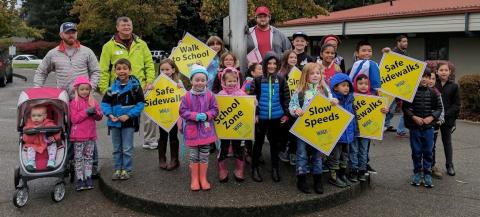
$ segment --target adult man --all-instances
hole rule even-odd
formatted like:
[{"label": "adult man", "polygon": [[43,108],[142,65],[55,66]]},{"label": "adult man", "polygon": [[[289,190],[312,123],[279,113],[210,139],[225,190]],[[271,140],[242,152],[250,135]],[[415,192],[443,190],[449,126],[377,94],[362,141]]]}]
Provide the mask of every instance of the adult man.
[{"label": "adult man", "polygon": [[256,48],[257,48],[262,58],[269,51],[274,51],[279,57],[286,50],[291,49],[291,44],[287,37],[276,28],[270,25],[271,16],[268,8],[264,6],[259,6],[255,11],[256,26],[249,28],[249,32],[247,35],[247,54]]},{"label": "adult man", "polygon": [[[116,77],[113,71],[113,66],[117,60],[123,58],[128,59],[131,63],[132,69],[132,73],[140,82],[144,90],[147,91],[152,89],[152,85],[151,85],[155,78],[155,73],[153,61],[150,51],[146,43],[133,33],[133,25],[131,19],[127,17],[119,17],[116,22],[116,26],[117,32],[103,47],[100,59],[100,74],[99,89],[101,93],[105,93],[114,81]],[[144,141],[143,148],[152,149],[156,149],[158,145],[156,135],[157,127],[154,122],[142,115],[142,119],[144,120]]]},{"label": "adult man", "polygon": [[[69,22],[61,24],[59,36],[62,40],[58,46],[48,52],[35,72],[34,79],[34,86],[39,87],[43,86],[50,72],[54,71],[56,75],[56,80],[57,86],[67,90],[70,99],[73,99],[74,95],[73,83],[77,77],[86,75],[89,76],[91,85],[93,89],[96,89],[99,79],[100,68],[96,57],[92,50],[80,44],[80,43],[77,39],[77,29],[76,24]],[[98,170],[98,153],[96,144],[95,143],[94,152],[94,158],[92,175],[96,177]],[[70,153],[73,157],[73,152]]]},{"label": "adult man", "polygon": [[42,62],[35,71],[34,80],[34,86],[39,87],[43,86],[47,78],[49,73],[53,71],[56,72],[56,80],[57,86],[66,90],[71,98],[74,96],[73,87],[73,82],[77,77],[85,75],[89,77],[92,87],[95,89],[98,83],[100,70],[99,64],[93,51],[87,47],[81,45],[77,38],[77,29],[76,24],[69,22],[61,24],[59,36],[62,40],[58,46],[49,51],[42,61]]}]

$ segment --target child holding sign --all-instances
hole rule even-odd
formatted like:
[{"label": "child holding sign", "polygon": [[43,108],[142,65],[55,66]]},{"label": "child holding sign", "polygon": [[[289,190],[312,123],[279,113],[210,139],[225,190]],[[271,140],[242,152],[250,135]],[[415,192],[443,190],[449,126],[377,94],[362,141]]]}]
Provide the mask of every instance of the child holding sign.
[{"label": "child holding sign", "polygon": [[213,87],[213,83],[218,72],[220,68],[220,58],[224,52],[225,49],[223,41],[220,37],[216,36],[210,36],[207,41],[206,44],[213,50],[217,53],[212,61],[208,66],[207,68],[208,76],[208,82],[207,86],[210,91]]},{"label": "child holding sign", "polygon": [[[260,77],[263,75],[262,65],[259,63],[252,63],[247,69],[245,82],[243,84],[242,89],[247,95],[251,95],[254,94],[251,87],[253,82],[255,78]],[[251,140],[246,140],[245,143],[245,150],[246,154],[245,158],[246,162],[250,164],[252,161],[253,141]]]},{"label": "child holding sign", "polygon": [[211,187],[207,179],[208,160],[209,154],[210,144],[216,142],[216,135],[213,120],[218,115],[218,108],[216,100],[211,91],[206,88],[208,78],[208,74],[205,68],[202,66],[194,64],[192,67],[190,74],[190,78],[192,85],[192,89],[186,93],[182,100],[180,107],[180,116],[184,119],[183,130],[185,139],[185,143],[189,150],[189,156],[191,175],[191,190],[198,191],[200,187],[204,190],[209,190]]},{"label": "child holding sign", "polygon": [[[228,172],[226,164],[226,160],[230,145],[234,148],[233,149],[235,160],[235,165],[234,176],[237,181],[244,181],[244,160],[243,151],[241,145],[241,140],[227,140],[221,139],[221,148],[220,152],[218,156],[218,176],[220,182],[228,182]],[[218,95],[241,96],[248,95],[240,89],[240,85],[239,81],[240,73],[236,68],[228,67],[219,73],[222,80],[222,86],[223,90],[218,93]]]},{"label": "child holding sign", "polygon": [[[349,154],[349,145],[355,141],[355,137],[358,133],[356,120],[354,118],[347,127],[337,143],[335,147],[329,157],[330,177],[329,182],[335,186],[343,188],[351,185],[350,181],[346,178],[346,170],[348,162]],[[334,90],[332,95],[339,100],[339,105],[350,113],[354,114],[353,103],[354,98],[353,93],[353,86],[348,75],[342,73],[338,73],[333,76],[330,84],[330,88]]]},{"label": "child holding sign", "polygon": [[412,102],[403,101],[403,108],[405,125],[409,129],[410,135],[410,143],[412,151],[412,158],[414,166],[414,176],[412,177],[411,184],[418,187],[423,181],[425,187],[429,188],[433,187],[431,165],[432,167],[433,132],[433,126],[440,116],[442,112],[442,106],[440,98],[434,90],[428,86],[429,81],[431,74],[429,70],[425,70],[414,98]]},{"label": "child holding sign", "polygon": [[[322,65],[315,63],[307,63],[302,70],[302,75],[297,89],[293,95],[289,104],[289,111],[292,116],[299,117],[303,115],[304,111],[308,106],[311,100],[318,94],[323,94],[329,97],[332,103],[336,104],[339,102],[331,96],[329,89],[323,85],[324,81],[322,76],[324,69]],[[301,139],[297,138],[296,163],[297,187],[301,192],[310,193],[306,181],[306,176],[308,172],[308,163],[310,158],[312,161],[312,165],[314,181],[314,189],[316,193],[321,194],[323,193],[322,175],[322,159],[320,151],[316,150]]]},{"label": "child holding sign", "polygon": [[[174,125],[170,132],[165,131],[162,127],[159,127],[160,136],[158,140],[159,167],[170,171],[175,169],[179,167],[179,141],[177,135],[178,130],[178,126]],[[179,70],[173,60],[169,59],[165,59],[160,62],[160,72],[166,75],[174,81],[177,82],[177,88],[184,88],[183,82],[179,79],[184,75],[178,74]],[[166,158],[166,150],[168,141],[170,145],[170,161],[167,165]]]},{"label": "child holding sign", "polygon": [[317,62],[321,64],[325,67],[325,77],[324,79],[328,85],[329,83],[330,85],[330,81],[335,74],[342,71],[340,67],[340,66],[335,63],[336,49],[332,44],[324,44],[321,48],[320,55],[321,59]]},{"label": "child holding sign", "polygon": [[288,86],[283,77],[278,74],[278,70],[280,62],[278,58],[274,52],[268,52],[264,57],[262,64],[263,72],[263,76],[256,78],[252,88],[256,96],[258,102],[256,116],[257,126],[255,134],[255,141],[253,149],[252,170],[252,180],[259,182],[264,181],[260,174],[259,167],[259,159],[262,151],[262,147],[265,139],[265,135],[267,135],[270,146],[270,152],[272,164],[272,177],[273,181],[278,182],[280,181],[278,152],[278,134],[283,124],[287,123],[288,117],[284,114],[288,113],[288,106],[290,98]]}]

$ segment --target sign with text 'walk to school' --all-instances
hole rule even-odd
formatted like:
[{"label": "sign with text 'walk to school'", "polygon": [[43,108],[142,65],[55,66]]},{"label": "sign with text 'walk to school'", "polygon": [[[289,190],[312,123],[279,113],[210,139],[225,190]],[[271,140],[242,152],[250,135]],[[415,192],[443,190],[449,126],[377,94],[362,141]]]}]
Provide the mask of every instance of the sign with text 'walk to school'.
[{"label": "sign with text 'walk to school'", "polygon": [[355,116],[339,106],[333,105],[329,102],[327,98],[321,95],[317,95],[308,106],[301,117],[298,118],[290,130],[290,132],[324,154],[329,155],[333,149],[350,122],[351,122]]},{"label": "sign with text 'walk to school'", "polygon": [[354,108],[359,131],[360,137],[381,140],[383,139],[385,116],[381,111],[382,108],[388,108],[386,102],[386,98],[376,96],[359,94],[355,94],[354,103]]},{"label": "sign with text 'walk to school'", "polygon": [[176,64],[180,72],[188,78],[190,77],[190,71],[191,65],[196,64],[203,65],[206,69],[211,62],[215,58],[216,52],[199,40],[192,35],[188,33],[186,33],[181,42],[175,49],[172,53],[169,58],[173,60]]},{"label": "sign with text 'walk to school'", "polygon": [[177,121],[179,117],[179,109],[181,101],[181,97],[184,96],[186,91],[182,88],[178,88],[177,83],[162,73],[154,82],[154,88],[146,94],[144,111],[147,116],[163,129],[168,132],[173,128]]},{"label": "sign with text 'walk to school'", "polygon": [[424,70],[426,66],[426,63],[400,54],[393,52],[383,53],[383,55],[380,66],[381,90],[388,94],[410,102],[412,102]]},{"label": "sign with text 'walk to school'", "polygon": [[216,95],[219,112],[217,116],[214,120],[215,130],[219,139],[244,140],[254,140],[255,118],[255,96],[228,96]]},{"label": "sign with text 'walk to school'", "polygon": [[302,71],[297,68],[298,67],[293,67],[290,72],[289,71],[287,83],[289,88],[290,96],[291,97],[296,90],[300,80],[301,74],[302,76]]}]

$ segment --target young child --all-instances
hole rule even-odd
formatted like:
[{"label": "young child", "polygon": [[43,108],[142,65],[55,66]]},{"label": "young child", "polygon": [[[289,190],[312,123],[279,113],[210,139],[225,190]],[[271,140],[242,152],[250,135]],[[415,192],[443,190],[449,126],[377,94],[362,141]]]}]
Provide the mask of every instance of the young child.
[{"label": "young child", "polygon": [[444,115],[445,122],[440,128],[442,141],[444,148],[445,155],[446,159],[446,164],[447,174],[451,176],[455,176],[455,172],[453,164],[453,151],[452,147],[451,136],[452,132],[455,127],[455,123],[459,113],[460,107],[460,103],[459,90],[458,86],[450,76],[454,73],[454,69],[452,64],[447,62],[440,62],[437,66],[437,70],[438,80],[436,84],[436,88],[441,92],[441,97],[443,102],[445,117]]},{"label": "young child", "polygon": [[[246,73],[246,78],[244,83],[241,89],[248,95],[252,95],[254,94],[251,87],[253,82],[255,78],[260,77],[263,75],[262,65],[258,63],[252,63],[248,68],[247,72]],[[251,140],[246,140],[245,143],[245,161],[250,164],[252,161],[253,141]]]},{"label": "young child", "polygon": [[220,58],[223,54],[225,49],[223,41],[220,37],[216,36],[213,36],[209,37],[206,43],[207,45],[217,53],[213,60],[207,68],[208,76],[209,76],[208,81],[207,87],[211,90],[213,87],[214,81],[217,74],[220,69],[220,62],[221,64]]},{"label": "young child", "polygon": [[[177,136],[178,134],[178,128],[177,124],[168,132],[163,129],[164,128],[159,127],[160,136],[158,140],[159,167],[162,169],[165,169],[169,171],[177,169],[179,166],[179,141]],[[186,77],[179,73],[179,71],[176,65],[173,60],[169,59],[165,59],[160,62],[160,72],[170,78],[177,83],[177,88],[184,88],[184,83],[181,78]],[[170,161],[167,165],[166,156],[167,142],[170,146]]]},{"label": "young child", "polygon": [[432,88],[428,87],[431,72],[428,70],[424,70],[421,81],[414,98],[411,103],[406,101],[403,102],[404,121],[406,126],[410,132],[410,143],[412,151],[412,157],[414,168],[414,175],[412,178],[411,184],[415,186],[419,186],[423,180],[425,187],[429,188],[433,187],[431,172],[433,140],[433,126],[440,116],[442,111],[442,105],[438,95]]},{"label": "young child", "polygon": [[297,63],[296,65],[301,71],[305,64],[312,62],[315,62],[314,58],[313,58],[307,54],[305,50],[308,45],[308,35],[302,31],[301,31],[294,33],[292,36],[292,43],[294,47],[294,52],[297,56]]},{"label": "young child", "polygon": [[[227,140],[221,139],[221,148],[220,152],[218,156],[218,174],[220,182],[228,182],[228,172],[226,162],[229,147],[232,146],[235,159],[235,165],[234,176],[236,180],[240,182],[244,180],[244,159],[243,150],[241,146],[241,140]],[[240,74],[238,70],[232,67],[228,67],[219,73],[222,79],[222,86],[223,90],[218,93],[218,95],[239,96],[248,95],[240,89],[239,78]]]},{"label": "young child", "polygon": [[75,172],[77,180],[76,190],[78,191],[86,189],[92,189],[93,187],[92,175],[93,157],[93,152],[96,145],[97,134],[96,133],[96,125],[95,121],[98,121],[102,119],[102,113],[99,105],[92,96],[92,87],[87,76],[79,76],[74,82],[74,86],[75,98],[69,102],[71,126],[70,140],[73,144],[75,164]]},{"label": "young child", "polygon": [[[440,98],[442,105],[442,112],[440,116],[438,121],[435,122],[434,127],[433,145],[432,154],[432,176],[435,178],[441,179],[443,176],[443,172],[442,174],[441,170],[436,167],[436,148],[437,138],[440,130],[440,126],[444,123],[444,114],[442,98],[440,96],[439,100]],[[436,74],[431,72],[431,76],[429,80],[428,86],[434,90],[437,94],[437,95],[441,96],[441,94],[439,90],[435,87],[436,83]],[[429,70],[432,71],[428,66],[425,70]]]},{"label": "young child", "polygon": [[211,187],[207,179],[208,161],[210,144],[215,142],[217,138],[216,137],[213,120],[218,114],[218,108],[216,100],[211,91],[206,88],[208,74],[205,68],[199,65],[193,64],[190,74],[190,78],[192,85],[192,89],[186,93],[182,100],[179,113],[184,120],[184,126],[183,128],[185,140],[185,145],[188,146],[191,175],[191,190],[196,191],[200,190],[200,186],[204,190],[209,190]]},{"label": "young child", "polygon": [[320,55],[321,59],[317,62],[321,64],[325,67],[325,73],[324,78],[325,82],[329,85],[332,78],[336,73],[342,72],[342,69],[335,63],[335,59],[336,51],[334,46],[330,44],[326,44],[321,47]]},{"label": "young child", "polygon": [[112,85],[107,91],[102,100],[101,107],[104,114],[108,119],[107,124],[112,136],[114,168],[114,172],[112,176],[112,180],[126,180],[130,178],[132,171],[133,148],[134,132],[138,132],[139,128],[139,117],[144,108],[144,98],[143,91],[137,78],[131,74],[132,67],[129,60],[121,58],[114,65],[115,72],[117,77]]},{"label": "young child", "polygon": [[352,81],[356,81],[353,79],[359,75],[359,74],[363,74],[367,75],[369,81],[370,91],[368,91],[372,94],[377,95],[377,89],[381,87],[380,72],[378,64],[374,60],[370,60],[372,56],[372,45],[367,41],[361,41],[357,44],[355,54],[357,60],[354,64],[350,72],[349,76]]},{"label": "young child", "polygon": [[259,161],[262,149],[266,134],[270,145],[270,151],[272,166],[272,177],[273,181],[278,182],[280,181],[278,152],[279,134],[282,125],[288,121],[288,117],[286,115],[288,112],[288,106],[290,98],[288,86],[283,77],[279,75],[278,71],[279,67],[279,62],[278,58],[274,52],[267,52],[264,57],[262,62],[263,76],[256,78],[253,87],[253,91],[256,96],[258,102],[256,116],[257,124],[255,135],[255,141],[253,149],[252,170],[252,180],[259,182],[264,181],[260,174],[259,167]]},{"label": "young child", "polygon": [[[36,157],[37,153],[42,154],[46,149],[48,156],[47,169],[51,170],[55,167],[55,163],[57,147],[57,142],[61,140],[60,133],[56,133],[52,135],[48,135],[45,133],[39,133],[31,135],[24,133],[23,138],[24,143],[27,150],[27,159],[26,170],[30,172],[35,172],[37,168],[36,161]],[[37,128],[50,127],[57,126],[52,120],[47,118],[47,106],[38,105],[31,108],[30,117],[25,124],[24,131],[30,129]]]},{"label": "young child", "polygon": [[[303,68],[299,84],[289,103],[289,111],[292,116],[297,117],[302,116],[310,101],[318,94],[323,94],[329,98],[334,104],[339,102],[333,98],[329,91],[327,91],[328,87],[324,86],[323,75],[324,67],[317,63],[307,63]],[[301,139],[297,138],[296,160],[297,187],[301,192],[310,193],[306,180],[306,176],[309,171],[308,167],[309,159],[312,159],[312,165],[314,181],[314,189],[316,193],[321,194],[323,193],[322,175],[322,160],[321,153],[317,150],[313,148]]]},{"label": "young child", "polygon": [[[371,141],[369,138],[356,137],[354,142],[350,143],[349,152],[350,150],[349,161],[350,169],[349,180],[353,182],[362,181],[362,182],[366,181],[367,163],[369,149],[369,145]],[[362,73],[358,73],[356,77],[355,76],[353,80],[353,84],[354,92],[366,95],[376,95],[372,93],[371,84],[368,75]],[[382,108],[381,111],[384,114],[388,113],[388,108]]]},{"label": "young child", "polygon": [[280,75],[284,76],[286,79],[288,76],[288,74],[297,63],[297,56],[294,52],[293,50],[288,50],[284,52],[281,61],[281,66],[279,71]]},{"label": "young child", "polygon": [[[223,53],[220,59],[220,66],[219,71],[224,71],[222,70],[228,67],[232,67],[236,68],[238,61],[237,63],[237,58],[233,53],[229,52],[224,52],[226,53]],[[222,90],[221,81],[221,77],[217,74],[214,81],[213,82],[213,88],[211,89],[214,94],[215,92],[215,94]],[[240,77],[240,83],[244,82],[243,81],[243,77]]]},{"label": "young child", "polygon": [[339,55],[337,51],[338,49],[338,47],[341,43],[341,41],[339,37],[335,35],[330,35],[323,36],[320,42],[321,47],[322,46],[328,44],[333,46],[336,52],[334,60],[335,64],[337,64],[340,69],[340,72],[345,72],[345,62],[343,57]]},{"label": "young child", "polygon": [[[335,186],[343,188],[352,185],[346,176],[346,170],[348,162],[349,154],[349,148],[351,144],[355,141],[355,137],[358,133],[356,120],[354,119],[349,124],[336,145],[329,157],[330,177],[329,182]],[[353,103],[354,98],[353,93],[353,86],[347,74],[341,73],[337,73],[331,78],[330,88],[333,89],[333,96],[339,100],[339,105],[349,112],[354,114]]]}]

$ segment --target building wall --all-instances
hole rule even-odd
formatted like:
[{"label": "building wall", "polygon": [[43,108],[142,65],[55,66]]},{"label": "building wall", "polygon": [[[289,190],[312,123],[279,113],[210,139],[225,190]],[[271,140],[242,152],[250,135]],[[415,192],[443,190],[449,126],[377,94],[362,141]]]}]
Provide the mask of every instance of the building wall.
[{"label": "building wall", "polygon": [[469,74],[480,74],[480,68],[477,63],[480,59],[480,38],[476,37],[477,38],[464,38],[458,37],[456,38],[450,38],[449,49],[449,57],[451,62],[455,65],[456,71],[456,78],[457,82],[462,75]]}]

